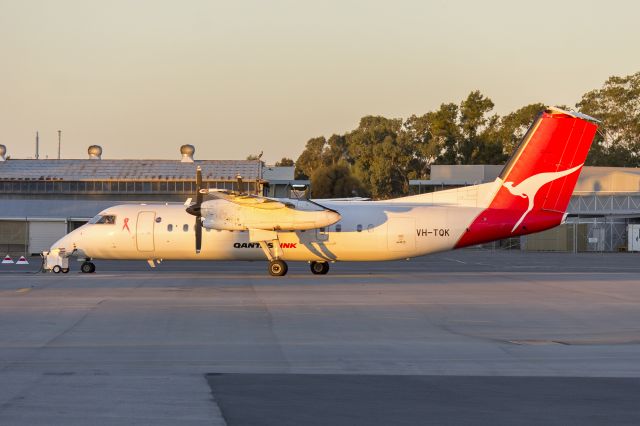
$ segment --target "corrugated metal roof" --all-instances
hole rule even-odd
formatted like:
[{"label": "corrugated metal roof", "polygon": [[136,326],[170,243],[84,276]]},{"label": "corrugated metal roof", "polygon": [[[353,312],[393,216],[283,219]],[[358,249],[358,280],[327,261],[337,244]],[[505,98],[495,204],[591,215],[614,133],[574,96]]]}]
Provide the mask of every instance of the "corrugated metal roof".
[{"label": "corrugated metal roof", "polygon": [[0,163],[0,180],[56,180],[75,181],[98,180],[194,180],[196,165],[202,167],[203,180],[235,180],[237,175],[241,175],[244,180],[255,180],[260,178],[261,174],[262,163],[258,160],[197,160],[192,163],[187,163],[174,160],[101,160],[77,159],[55,160],[11,159]]}]

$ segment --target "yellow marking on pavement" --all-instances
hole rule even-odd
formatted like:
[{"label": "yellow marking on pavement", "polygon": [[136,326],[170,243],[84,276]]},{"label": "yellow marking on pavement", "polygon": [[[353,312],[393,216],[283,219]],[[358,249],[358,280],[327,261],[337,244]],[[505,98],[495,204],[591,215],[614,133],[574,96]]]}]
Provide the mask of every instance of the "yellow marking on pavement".
[{"label": "yellow marking on pavement", "polygon": [[31,288],[23,288],[16,290],[16,293],[27,293],[31,291]]}]

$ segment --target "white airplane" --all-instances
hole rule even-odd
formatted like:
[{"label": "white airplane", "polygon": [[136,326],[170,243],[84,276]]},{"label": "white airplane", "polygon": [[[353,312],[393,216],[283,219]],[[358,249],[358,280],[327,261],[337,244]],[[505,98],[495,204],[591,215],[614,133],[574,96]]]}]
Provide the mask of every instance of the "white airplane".
[{"label": "white airplane", "polygon": [[598,121],[583,114],[550,108],[540,114],[495,182],[382,201],[306,200],[275,199],[233,192],[201,189],[201,172],[196,171],[197,191],[195,204],[190,199],[184,204],[157,204],[119,205],[104,209],[88,223],[56,241],[45,255],[45,269],[55,272],[69,272],[68,258],[74,256],[84,260],[80,271],[87,273],[96,271],[91,259],[146,259],[152,267],[163,260],[268,260],[270,275],[283,277],[287,272],[287,261],[309,261],[312,274],[326,274],[332,261],[379,261],[403,259],[475,245],[495,240],[537,232],[557,226],[566,219],[566,209],[595,134]]}]

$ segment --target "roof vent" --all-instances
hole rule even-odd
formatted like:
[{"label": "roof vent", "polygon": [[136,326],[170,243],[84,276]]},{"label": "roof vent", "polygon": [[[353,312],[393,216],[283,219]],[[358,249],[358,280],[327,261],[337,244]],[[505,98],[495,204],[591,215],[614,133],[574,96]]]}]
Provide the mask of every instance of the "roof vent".
[{"label": "roof vent", "polygon": [[182,155],[181,163],[182,162],[194,162],[194,158],[193,157],[195,152],[195,148],[194,146],[189,144],[185,144],[180,147],[180,151]]},{"label": "roof vent", "polygon": [[5,161],[6,159],[6,146],[1,144],[0,145],[0,161]]},{"label": "roof vent", "polygon": [[102,148],[98,145],[90,145],[88,149],[89,159],[94,160],[100,160],[101,158],[102,152]]}]

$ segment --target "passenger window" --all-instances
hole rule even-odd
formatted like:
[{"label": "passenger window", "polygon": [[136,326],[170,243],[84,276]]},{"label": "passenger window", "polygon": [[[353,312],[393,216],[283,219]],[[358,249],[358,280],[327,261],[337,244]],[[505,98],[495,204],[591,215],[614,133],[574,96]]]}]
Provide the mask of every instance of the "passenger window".
[{"label": "passenger window", "polygon": [[373,224],[369,224],[367,227],[368,232],[373,232],[374,226]]},{"label": "passenger window", "polygon": [[168,232],[172,232],[173,228],[173,225],[172,224],[168,224],[167,226],[167,230]]},{"label": "passenger window", "polygon": [[341,224],[336,224],[335,228],[336,232],[341,232],[342,227]]},{"label": "passenger window", "polygon": [[162,219],[161,217],[157,217],[155,220],[156,223],[161,223]]},{"label": "passenger window", "polygon": [[183,227],[183,231],[186,232],[189,230],[189,226],[188,224],[184,224]]},{"label": "passenger window", "polygon": [[362,231],[363,228],[361,224],[358,224],[356,229],[358,233],[359,232],[363,232]]}]

